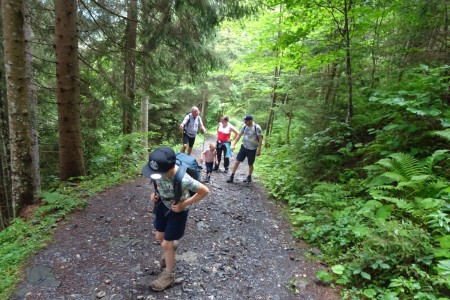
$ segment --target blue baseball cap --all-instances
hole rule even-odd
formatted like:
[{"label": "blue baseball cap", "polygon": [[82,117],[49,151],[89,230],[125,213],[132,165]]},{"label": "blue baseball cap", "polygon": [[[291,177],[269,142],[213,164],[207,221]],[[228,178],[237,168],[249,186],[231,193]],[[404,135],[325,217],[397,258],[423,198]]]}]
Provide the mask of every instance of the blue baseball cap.
[{"label": "blue baseball cap", "polygon": [[169,147],[165,146],[160,146],[154,150],[149,154],[148,163],[142,168],[141,172],[146,178],[151,178],[151,175],[156,174],[164,175],[166,173],[175,166],[176,160],[176,155],[173,149]]}]

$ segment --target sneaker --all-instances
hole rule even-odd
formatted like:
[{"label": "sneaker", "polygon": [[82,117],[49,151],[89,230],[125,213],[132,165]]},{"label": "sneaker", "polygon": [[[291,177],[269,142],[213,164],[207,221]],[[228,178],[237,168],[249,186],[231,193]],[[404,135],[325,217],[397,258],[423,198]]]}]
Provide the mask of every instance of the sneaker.
[{"label": "sneaker", "polygon": [[219,171],[219,165],[217,164],[216,163],[213,169],[213,171]]},{"label": "sneaker", "polygon": [[247,178],[242,181],[245,183],[251,183],[252,181],[252,179],[250,175],[248,176],[247,177]]},{"label": "sneaker", "polygon": [[160,274],[157,279],[151,282],[150,285],[151,289],[155,290],[156,291],[162,291],[169,287],[173,285],[175,281],[175,277],[174,273],[168,272],[165,270],[160,273]]},{"label": "sneaker", "polygon": [[226,182],[229,183],[233,183],[234,179],[234,174],[231,174],[229,178],[228,178]]},{"label": "sneaker", "polygon": [[[166,267],[166,263],[164,253],[163,253],[160,260],[160,265],[161,269],[164,269]],[[174,247],[174,251],[176,251],[179,245],[179,241],[178,240],[174,240],[174,244],[173,242]]]},{"label": "sneaker", "polygon": [[210,176],[207,176],[206,179],[207,182],[209,183],[211,179]]},{"label": "sneaker", "polygon": [[229,169],[227,168],[225,168],[224,171],[224,173],[228,173]]}]

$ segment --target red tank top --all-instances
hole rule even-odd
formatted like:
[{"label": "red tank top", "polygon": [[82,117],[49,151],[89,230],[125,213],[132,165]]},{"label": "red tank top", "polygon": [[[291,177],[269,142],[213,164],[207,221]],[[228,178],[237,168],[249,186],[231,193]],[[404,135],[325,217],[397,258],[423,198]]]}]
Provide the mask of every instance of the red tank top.
[{"label": "red tank top", "polygon": [[224,128],[222,124],[220,124],[218,129],[217,132],[218,136],[218,140],[221,142],[226,142],[230,139],[231,135],[231,133],[230,124],[226,125],[228,126]]}]

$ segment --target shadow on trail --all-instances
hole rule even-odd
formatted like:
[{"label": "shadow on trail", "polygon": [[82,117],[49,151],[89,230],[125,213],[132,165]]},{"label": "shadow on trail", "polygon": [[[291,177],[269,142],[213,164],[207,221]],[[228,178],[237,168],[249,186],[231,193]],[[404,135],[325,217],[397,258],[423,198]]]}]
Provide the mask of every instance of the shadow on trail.
[{"label": "shadow on trail", "polygon": [[[58,299],[62,300],[73,299],[272,299],[339,299],[338,292],[316,282],[315,272],[321,267],[304,256],[311,250],[295,241],[290,232],[290,225],[282,215],[282,206],[268,199],[264,190],[258,184],[258,178],[250,185],[242,182],[246,175],[247,167],[246,161],[239,167],[234,184],[226,184],[227,173],[213,172],[209,185],[211,195],[190,208],[188,226],[177,253],[176,277],[178,282],[171,288],[163,292],[153,292],[147,286],[159,273],[160,246],[154,242],[152,207],[148,199],[150,185],[147,179],[141,178],[133,182],[110,189],[89,199],[89,205],[85,210],[73,213],[64,224],[60,224],[54,236],[54,242],[32,259],[23,280],[12,299]],[[193,155],[200,159],[201,147],[193,150]],[[209,137],[205,145],[215,140]]]}]

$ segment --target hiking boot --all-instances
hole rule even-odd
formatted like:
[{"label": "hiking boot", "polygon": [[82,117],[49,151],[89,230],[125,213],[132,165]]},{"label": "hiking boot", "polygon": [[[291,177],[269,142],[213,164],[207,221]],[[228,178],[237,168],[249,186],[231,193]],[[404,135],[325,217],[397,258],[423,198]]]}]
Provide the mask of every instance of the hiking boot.
[{"label": "hiking boot", "polygon": [[242,181],[245,183],[251,183],[252,181],[252,179],[250,175],[248,176],[247,177],[247,178]]},{"label": "hiking boot", "polygon": [[229,178],[228,178],[226,182],[229,183],[233,183],[234,179],[234,174],[231,174]]},{"label": "hiking boot", "polygon": [[160,274],[157,279],[151,282],[150,285],[151,289],[155,290],[156,291],[162,291],[169,287],[173,285],[175,281],[175,277],[174,273],[166,272],[168,271],[164,270]]},{"label": "hiking boot", "polygon": [[214,171],[219,171],[219,165],[217,164],[215,164],[213,170]]},{"label": "hiking boot", "polygon": [[[166,266],[166,263],[164,253],[163,253],[160,260],[160,266],[163,270]],[[174,240],[173,247],[174,247],[174,251],[176,251],[179,245],[179,241],[178,240]]]}]

